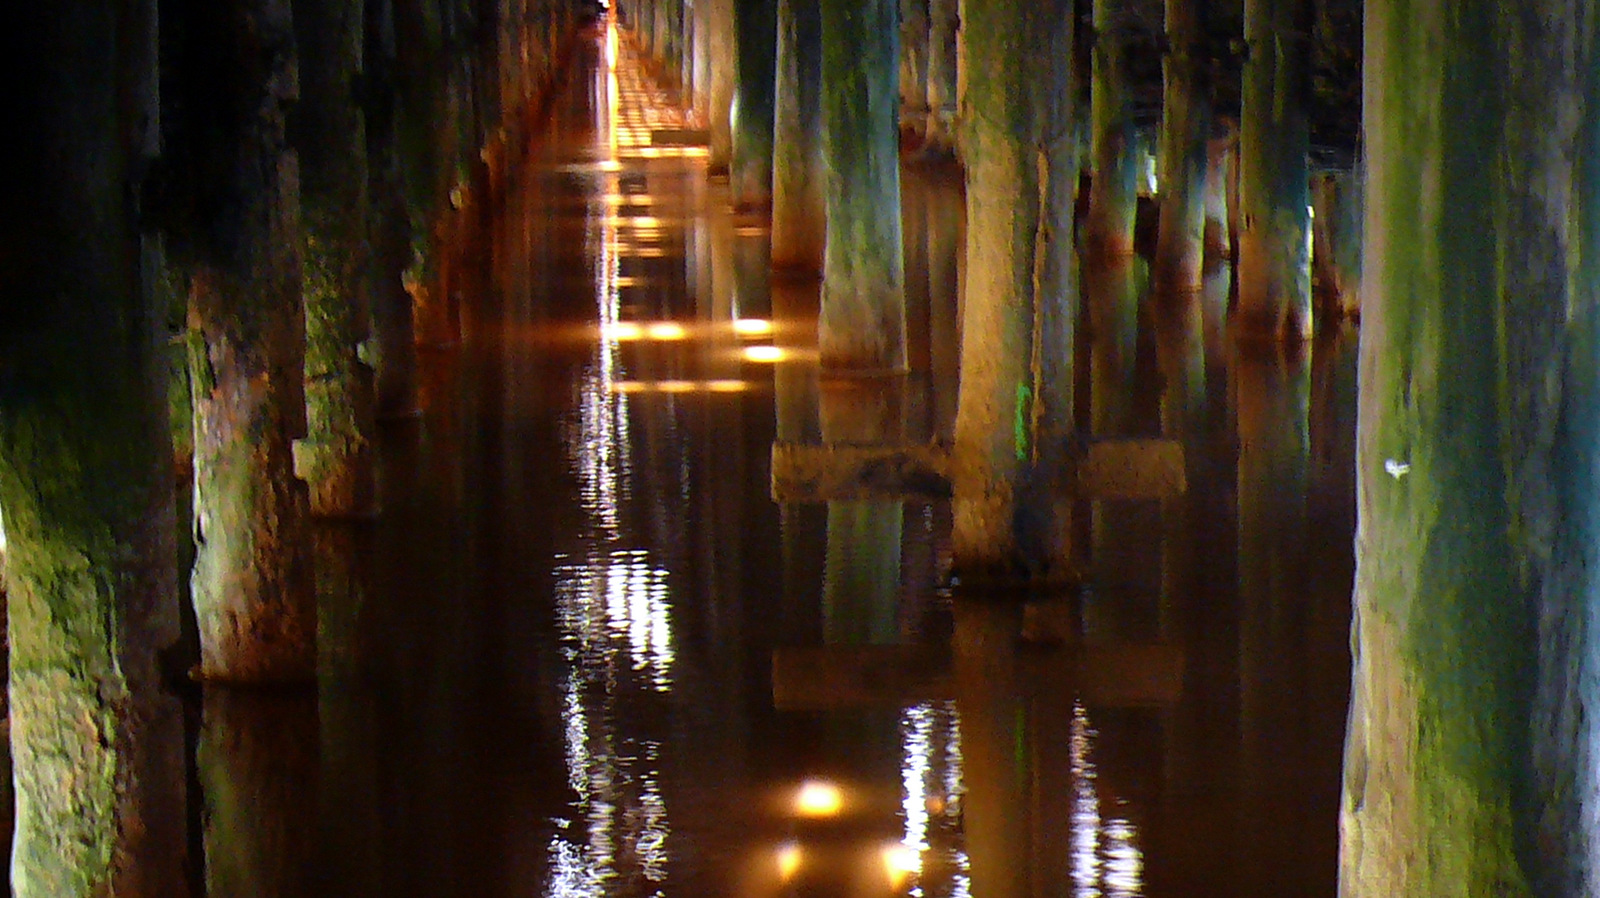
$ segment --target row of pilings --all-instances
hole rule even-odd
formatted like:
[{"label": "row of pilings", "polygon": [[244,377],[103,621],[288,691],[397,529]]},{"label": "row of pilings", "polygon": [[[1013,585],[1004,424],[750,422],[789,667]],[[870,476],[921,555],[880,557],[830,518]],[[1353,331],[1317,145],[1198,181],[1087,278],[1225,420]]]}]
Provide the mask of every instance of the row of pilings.
[{"label": "row of pilings", "polygon": [[130,0],[21,6],[7,12],[4,45],[15,74],[3,100],[17,137],[0,242],[0,501],[5,511],[10,663],[9,697],[16,808],[11,884],[16,896],[181,895],[190,893],[183,726],[176,688],[193,677],[220,687],[309,682],[317,675],[317,606],[311,572],[311,517],[366,519],[381,513],[371,454],[379,419],[414,414],[414,346],[455,339],[460,267],[435,250],[484,221],[505,167],[521,149],[578,24],[577,6],[562,0]]},{"label": "row of pilings", "polygon": [[[1359,52],[1340,52],[1339,41],[1359,43],[1358,8],[1307,2],[1211,4],[1194,0],[976,3],[962,9],[947,0],[827,0],[814,4],[772,0],[621,0],[619,12],[637,35],[659,76],[681,88],[683,101],[707,127],[712,175],[727,173],[731,200],[742,211],[770,211],[774,277],[820,280],[819,348],[824,377],[883,377],[905,373],[905,296],[899,212],[901,163],[961,166],[967,203],[962,376],[954,455],[957,566],[994,572],[1017,568],[1015,487],[1026,471],[1053,468],[1073,435],[1073,356],[1080,328],[1080,275],[1127,267],[1137,254],[1149,256],[1157,295],[1182,303],[1196,301],[1207,265],[1234,264],[1233,333],[1247,348],[1296,347],[1311,337],[1316,310],[1332,322],[1354,298],[1355,177],[1313,169],[1312,132],[1344,142],[1343,164],[1353,166],[1356,95],[1326,85],[1359,78]],[[1084,327],[1105,332],[1138,315],[1131,292],[1123,308],[1089,309]],[[1322,284],[1329,302],[1313,304],[1313,245]],[[1325,212],[1314,240],[1314,193]]]},{"label": "row of pilings", "polygon": [[[1368,206],[1363,216],[1358,561],[1352,646],[1355,664],[1340,816],[1342,895],[1594,895],[1599,869],[1600,780],[1596,776],[1596,432],[1594,143],[1600,118],[1594,61],[1597,21],[1592,3],[1368,0],[1362,62],[1354,40],[1320,45],[1327,5],[1246,0],[1227,47],[1239,64],[1237,130],[1196,123],[1220,97],[1197,86],[1220,75],[1215,23],[1196,26],[1199,4],[1167,2],[1159,46],[1130,53],[1130,3],[1096,2],[1088,19],[1053,4],[999,0],[961,5],[954,146],[966,171],[968,237],[954,507],[956,568],[977,571],[1007,563],[1020,475],[1039,459],[1054,416],[1048,370],[1071,358],[1073,317],[1050,318],[1058,301],[1074,307],[1072,288],[1051,284],[1052,254],[1075,249],[1104,263],[1137,244],[1137,169],[1129,166],[1129,66],[1159,58],[1164,68],[1155,280],[1180,297],[1205,258],[1203,212],[1221,204],[1237,280],[1232,327],[1242,345],[1299,343],[1315,329],[1311,258],[1343,255],[1311,225],[1347,222],[1334,180],[1313,181],[1309,165],[1316,101],[1364,88]],[[795,262],[821,276],[825,323],[853,282],[833,280],[834,268],[835,240],[859,240],[860,230],[835,228],[831,204],[890,194],[885,182],[832,180],[886,138],[853,125],[829,93],[854,80],[858,105],[879,110],[880,55],[829,31],[830,2],[821,5],[820,162],[826,174],[823,256]],[[767,87],[744,80],[767,46],[747,46],[743,27],[735,40],[709,41],[708,114],[715,156],[719,132],[731,131],[735,172],[739,135],[765,107],[718,100],[719,71],[737,72],[729,96],[764,96]],[[938,3],[928,2],[926,53],[897,68],[931,78],[941,54]],[[850,3],[845,23],[895,21],[894,3]],[[1316,79],[1310,63],[1319,58],[1364,63],[1366,75]],[[776,57],[807,32],[780,5]],[[1222,190],[1212,185],[1218,137],[1237,142]],[[782,145],[797,130],[777,121],[773,160],[806,159]],[[1072,214],[1084,160],[1092,168],[1085,215]],[[895,368],[893,340],[883,339],[869,369]],[[774,0],[724,0],[757,19]],[[623,7],[638,19],[664,4],[630,0]],[[774,80],[780,91],[802,68],[779,65]],[[922,17],[899,17],[920,43]],[[792,209],[774,206],[774,237]],[[835,335],[819,328],[825,361]],[[734,195],[757,199],[739,179]],[[1352,287],[1348,270],[1328,279]]]}]

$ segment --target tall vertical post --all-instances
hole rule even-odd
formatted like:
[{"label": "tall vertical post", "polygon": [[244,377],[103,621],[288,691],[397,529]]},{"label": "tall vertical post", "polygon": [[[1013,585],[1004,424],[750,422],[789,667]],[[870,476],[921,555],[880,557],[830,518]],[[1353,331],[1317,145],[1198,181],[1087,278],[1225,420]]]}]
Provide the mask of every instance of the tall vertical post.
[{"label": "tall vertical post", "polygon": [[926,70],[926,99],[928,118],[923,130],[923,146],[929,154],[951,154],[955,148],[955,120],[958,100],[957,79],[959,0],[928,0],[928,52]]},{"label": "tall vertical post", "polygon": [[1440,4],[1382,0],[1367,5],[1364,114],[1367,172],[1357,464],[1359,514],[1352,698],[1345,753],[1340,892],[1352,898],[1404,894],[1580,896],[1600,889],[1592,822],[1600,809],[1595,747],[1600,742],[1600,635],[1594,598],[1600,585],[1600,260],[1591,251],[1600,232],[1600,164],[1589,150],[1600,131],[1595,8],[1588,0],[1549,0],[1510,7],[1482,0],[1453,0]]},{"label": "tall vertical post", "polygon": [[15,827],[10,856],[10,892],[20,898],[186,895],[182,710],[165,688],[162,656],[179,640],[176,517],[165,394],[164,323],[142,280],[137,190],[143,158],[157,145],[155,3],[66,2],[7,7],[0,49],[25,77],[9,87],[2,101],[8,122],[29,136],[12,148],[13,175],[0,190],[0,205],[12,211],[0,225],[8,262],[0,275],[0,505],[4,507],[9,654],[9,724],[15,791]]},{"label": "tall vertical post", "polygon": [[896,81],[898,61],[897,0],[822,0],[822,111],[826,188],[827,234],[818,340],[823,368],[839,371],[904,373],[906,366],[904,290]]},{"label": "tall vertical post", "polygon": [[927,77],[930,29],[929,14],[929,0],[900,0],[899,19],[900,27],[898,89],[900,100],[900,130],[920,136],[927,122]]},{"label": "tall vertical post", "polygon": [[312,513],[324,516],[370,516],[378,510],[373,449],[375,421],[373,369],[360,354],[371,335],[371,254],[368,233],[368,177],[365,117],[357,103],[356,86],[363,73],[364,11],[360,0],[295,0],[296,37],[301,50],[301,99],[297,107],[295,142],[302,162],[302,187],[306,353],[305,368],[308,432],[297,448],[297,468],[308,484]]},{"label": "tall vertical post", "polygon": [[[306,433],[302,248],[298,161],[286,138],[287,111],[298,97],[296,46],[288,0],[253,0],[200,7],[186,25],[189,36],[180,76],[193,101],[226,127],[214,132],[196,126],[186,151],[199,196],[195,238],[199,255],[190,292],[189,319],[195,431],[196,560],[191,582],[201,641],[201,674],[208,679],[239,681],[304,680],[314,673],[316,621],[311,572],[306,485],[294,476],[291,444]],[[218,70],[242,73],[213,89]]]},{"label": "tall vertical post", "polygon": [[1128,19],[1127,0],[1093,0],[1094,33],[1091,96],[1091,152],[1093,171],[1084,237],[1086,251],[1098,257],[1132,256],[1139,182],[1142,169],[1134,122],[1128,45],[1131,26]]},{"label": "tall vertical post", "polygon": [[[1020,0],[966,6],[961,32],[965,92],[961,103],[965,119],[961,150],[967,173],[967,238],[961,383],[955,431],[953,548],[956,568],[970,574],[1012,574],[1020,558],[1014,525],[1019,479],[1036,458],[1037,397],[1039,393],[1037,297],[1041,270],[1049,284],[1053,264],[1070,264],[1070,219],[1063,230],[1059,218],[1071,189],[1055,180],[1077,177],[1071,145],[1070,104],[1058,105],[1053,92],[1038,85],[1065,67],[1061,39],[1064,18],[1057,7]],[[1053,349],[1068,323],[1056,316],[1045,339]],[[1055,311],[1071,306],[1059,293],[1048,301],[1066,303]],[[1067,253],[1052,264],[1050,253]]]},{"label": "tall vertical post", "polygon": [[805,0],[777,0],[777,46],[773,160],[772,268],[802,275],[821,274],[825,239],[825,171],[822,158],[821,111],[822,45],[820,11],[816,3]]},{"label": "tall vertical post", "polygon": [[1236,334],[1245,341],[1300,341],[1309,337],[1313,328],[1310,285],[1309,149],[1309,46],[1311,4],[1306,0],[1245,0],[1245,37],[1247,52],[1242,83],[1239,170],[1240,229],[1238,235]]},{"label": "tall vertical post", "polygon": [[731,198],[736,208],[751,210],[769,208],[772,197],[776,31],[776,0],[737,0],[735,11],[737,38],[737,81],[735,93],[735,114],[732,124],[732,154],[729,176]]},{"label": "tall vertical post", "polygon": [[1160,209],[1153,275],[1158,289],[1166,294],[1198,295],[1203,273],[1210,118],[1205,41],[1206,0],[1166,0],[1165,15],[1168,50],[1163,62],[1164,90],[1158,165],[1158,192]]}]

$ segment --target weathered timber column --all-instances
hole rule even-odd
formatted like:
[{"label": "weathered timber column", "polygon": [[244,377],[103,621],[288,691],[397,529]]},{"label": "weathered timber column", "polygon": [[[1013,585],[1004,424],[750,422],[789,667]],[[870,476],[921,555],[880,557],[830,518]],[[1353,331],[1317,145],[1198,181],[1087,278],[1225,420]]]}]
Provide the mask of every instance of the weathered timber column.
[{"label": "weathered timber column", "polygon": [[143,157],[156,147],[156,4],[75,2],[7,7],[0,47],[21,77],[0,101],[10,125],[28,136],[12,146],[14,171],[0,194],[7,215],[0,229],[8,260],[0,276],[0,500],[5,516],[3,597],[8,601],[10,771],[15,787],[15,826],[10,858],[10,893],[23,898],[186,895],[182,710],[164,688],[161,658],[179,639],[176,511],[165,393],[164,309],[155,308],[143,278],[136,192]]},{"label": "weathered timber column", "polygon": [[1358,438],[1358,528],[1353,690],[1345,756],[1340,889],[1342,895],[1581,896],[1600,891],[1593,823],[1600,808],[1595,751],[1599,729],[1595,608],[1600,540],[1600,320],[1600,269],[1590,249],[1600,231],[1600,162],[1589,149],[1599,136],[1592,5],[1554,0],[1509,8],[1480,0],[1455,0],[1437,6],[1384,0],[1367,6],[1364,115],[1367,173]]},{"label": "weathered timber column", "polygon": [[826,170],[827,237],[818,330],[822,368],[838,372],[903,373],[906,369],[904,283],[896,90],[897,44],[897,0],[824,0],[822,7],[822,92],[823,152]]},{"label": "weathered timber column", "polygon": [[695,120],[700,126],[709,128],[713,118],[713,75],[711,34],[715,25],[711,18],[714,4],[726,0],[692,0],[692,15],[693,19],[691,44],[693,80],[692,105]]},{"label": "weathered timber column", "polygon": [[1239,175],[1240,226],[1238,236],[1236,333],[1240,339],[1253,342],[1305,340],[1312,332],[1309,257],[1310,244],[1308,142],[1309,44],[1311,4],[1305,0],[1245,0],[1245,39],[1248,50],[1242,81]]},{"label": "weathered timber column", "polygon": [[810,276],[821,274],[825,241],[825,171],[822,158],[821,117],[822,40],[819,5],[807,0],[777,0],[777,46],[773,160],[772,268],[797,275]]},{"label": "weathered timber column", "polygon": [[1128,61],[1128,45],[1132,27],[1126,7],[1128,0],[1093,0],[1094,42],[1091,93],[1091,152],[1093,171],[1084,238],[1086,252],[1095,257],[1132,256],[1138,192],[1142,169],[1132,107],[1132,87]]},{"label": "weathered timber column", "polygon": [[1203,269],[1210,123],[1208,69],[1205,46],[1207,0],[1166,0],[1165,19],[1168,50],[1163,60],[1164,88],[1158,166],[1159,213],[1157,242],[1152,275],[1158,290],[1166,297],[1191,296],[1200,293]]},{"label": "weathered timber column", "polygon": [[1055,46],[1056,11],[1022,0],[1009,0],[969,10],[961,32],[965,76],[963,154],[967,175],[967,236],[960,391],[953,462],[954,563],[958,572],[1011,574],[1019,561],[1014,523],[1017,485],[1022,474],[1035,457],[1036,338],[1035,277],[1039,253],[1051,247],[1039,241],[1043,199],[1056,172],[1040,164],[1040,145],[1056,136],[1042,105],[1051,91],[1038,89],[1042,76],[1056,63],[1041,46]]},{"label": "weathered timber column", "polygon": [[368,238],[368,178],[365,118],[355,99],[356,81],[362,77],[364,42],[363,3],[358,0],[294,0],[295,30],[300,49],[302,98],[297,106],[295,143],[302,161],[307,435],[298,445],[297,468],[309,486],[311,512],[323,516],[368,516],[378,511],[372,441],[375,422],[373,370],[359,354],[371,334],[371,253]]},{"label": "weathered timber column", "polygon": [[920,135],[925,127],[928,115],[927,98],[927,78],[930,30],[929,12],[930,0],[899,0],[900,40],[899,44],[898,93],[900,99],[899,126],[901,130]]},{"label": "weathered timber column", "polygon": [[1082,84],[1074,63],[1075,19],[1073,0],[1042,0],[1041,5],[1055,11],[1036,24],[1043,32],[1035,36],[1034,53],[1038,57],[1036,99],[1041,116],[1041,218],[1038,231],[1035,357],[1038,381],[1034,415],[1040,457],[1048,466],[1057,462],[1075,425],[1075,370],[1077,322],[1081,292],[1076,224],[1076,199],[1082,163],[1083,116],[1079,100]]},{"label": "weathered timber column", "polygon": [[407,207],[398,145],[400,108],[398,89],[399,62],[393,4],[384,0],[371,0],[366,5],[365,83],[369,89],[366,122],[370,209],[371,281],[375,358],[374,410],[377,418],[404,418],[416,413],[416,355],[412,297],[405,284],[405,275],[413,260],[411,216]]},{"label": "weathered timber column", "polygon": [[770,207],[772,196],[776,30],[776,0],[736,0],[735,16],[737,29],[737,82],[735,90],[735,113],[732,123],[732,154],[729,177],[731,199],[736,209],[756,210]]},{"label": "weathered timber column", "polygon": [[923,147],[930,154],[953,154],[956,142],[955,125],[958,98],[957,89],[957,42],[959,0],[928,0],[928,53],[926,67],[926,99],[928,118],[923,131]]},{"label": "weathered timber column", "polygon": [[294,476],[291,443],[306,432],[299,167],[284,133],[286,112],[297,96],[295,45],[288,0],[254,0],[215,8],[193,30],[186,78],[192,91],[218,71],[247,71],[215,96],[213,113],[229,127],[194,149],[198,178],[211,203],[209,219],[200,223],[206,251],[193,276],[189,314],[195,433],[196,560],[191,583],[201,641],[201,675],[212,680],[252,681],[308,679],[314,672],[316,620],[310,565],[306,486]]}]

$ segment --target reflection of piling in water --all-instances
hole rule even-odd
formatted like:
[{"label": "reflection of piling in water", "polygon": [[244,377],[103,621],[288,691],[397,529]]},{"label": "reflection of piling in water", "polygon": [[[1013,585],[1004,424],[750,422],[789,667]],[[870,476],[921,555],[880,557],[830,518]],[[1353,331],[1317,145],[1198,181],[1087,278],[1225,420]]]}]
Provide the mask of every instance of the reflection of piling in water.
[{"label": "reflection of piling in water", "polygon": [[[828,540],[824,592],[824,639],[830,643],[888,643],[896,641],[898,588],[900,582],[903,505],[901,501],[836,500],[828,502]],[[904,382],[893,379],[883,384],[849,381],[824,383],[821,395],[821,429],[824,442],[894,445],[904,439]]]},{"label": "reflection of piling in water", "polygon": [[381,880],[378,774],[379,761],[373,696],[370,689],[373,660],[364,643],[375,636],[368,606],[372,598],[370,532],[339,525],[322,524],[313,532],[319,603],[319,667],[317,713],[320,752],[317,793],[320,815],[316,853],[317,894],[356,896],[377,894]]},{"label": "reflection of piling in water", "polygon": [[1233,367],[1239,444],[1238,467],[1239,682],[1241,763],[1251,774],[1243,778],[1242,814],[1245,860],[1250,869],[1288,869],[1295,866],[1294,853],[1301,850],[1304,817],[1293,809],[1303,799],[1309,758],[1307,709],[1316,699],[1308,694],[1307,655],[1313,598],[1308,592],[1306,502],[1309,449],[1308,430],[1309,365],[1305,359],[1280,359],[1241,352]]},{"label": "reflection of piling in water", "polygon": [[[1090,330],[1090,407],[1088,411],[1091,435],[1101,438],[1126,437],[1148,430],[1148,422],[1142,420],[1137,370],[1138,302],[1144,290],[1144,262],[1131,256],[1090,266],[1085,272],[1085,285],[1089,294]],[[1158,530],[1153,503],[1112,498],[1091,503],[1089,531],[1093,578],[1111,591],[1105,596],[1096,595],[1084,610],[1095,630],[1108,627],[1114,632],[1142,618],[1133,602],[1149,600],[1158,584],[1150,579],[1157,546],[1152,533]],[[1139,534],[1152,534],[1141,540]]]},{"label": "reflection of piling in water", "polygon": [[316,831],[317,710],[314,695],[206,689],[196,764],[205,807],[204,844],[207,894],[249,898],[292,898],[312,894],[310,866]]},{"label": "reflection of piling in water", "polygon": [[1022,622],[1022,605],[1010,602],[957,601],[953,649],[953,666],[966,793],[962,796],[967,850],[970,859],[973,893],[988,898],[1024,898],[1034,893],[1030,868],[1032,823],[1028,758],[1018,750],[1025,746],[1029,718],[1022,699],[1015,652]]}]

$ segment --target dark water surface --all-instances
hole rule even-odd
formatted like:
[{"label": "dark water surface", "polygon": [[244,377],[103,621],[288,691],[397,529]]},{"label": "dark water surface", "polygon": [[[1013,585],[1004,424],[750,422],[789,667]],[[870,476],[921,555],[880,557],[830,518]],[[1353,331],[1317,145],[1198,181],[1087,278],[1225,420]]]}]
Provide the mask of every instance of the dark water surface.
[{"label": "dark water surface", "polygon": [[[731,214],[724,184],[706,178],[704,149],[652,145],[650,132],[682,124],[646,87],[627,44],[601,28],[579,49],[571,77],[483,252],[491,277],[463,302],[463,343],[423,355],[423,415],[385,435],[385,513],[372,531],[321,531],[326,679],[316,707],[207,701],[199,770],[203,787],[242,797],[238,821],[210,821],[211,866],[273,850],[308,852],[318,895],[519,896],[921,895],[1030,896],[1334,895],[1339,764],[1349,672],[1354,340],[1318,344],[1300,360],[1235,361],[1220,331],[1226,272],[1199,301],[1120,323],[1103,314],[1081,348],[1080,416],[1086,433],[1165,435],[1185,443],[1190,491],[1180,499],[1079,503],[1074,525],[1091,586],[1019,599],[954,597],[948,587],[950,506],[939,499],[776,505],[769,491],[773,441],[815,442],[871,419],[909,442],[950,435],[956,407],[960,182],[943,173],[907,170],[905,212],[913,376],[889,396],[857,386],[818,386],[812,349],[817,286],[769,285],[764,226]],[[1143,286],[1138,264],[1085,276],[1089,306]],[[784,708],[774,706],[774,654],[822,646],[807,669],[778,665]],[[949,665],[939,655],[954,641],[981,646],[977,660]],[[254,827],[279,849],[247,848]]]}]

